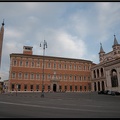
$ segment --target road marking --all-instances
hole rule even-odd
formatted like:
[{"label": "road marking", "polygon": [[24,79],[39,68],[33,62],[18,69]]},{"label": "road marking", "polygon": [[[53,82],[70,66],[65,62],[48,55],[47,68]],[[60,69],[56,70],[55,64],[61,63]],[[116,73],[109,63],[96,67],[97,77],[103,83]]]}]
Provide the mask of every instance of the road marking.
[{"label": "road marking", "polygon": [[79,111],[83,111],[87,112],[85,111],[94,112],[102,112],[106,113],[104,112],[109,113],[107,112],[111,113],[109,112],[114,113],[120,113],[119,111],[110,111],[100,110],[102,111],[98,110],[94,110],[84,109],[70,108],[57,107],[47,106],[36,105],[28,104],[14,103],[8,102],[4,102],[0,101],[0,103],[5,104],[18,105],[22,106],[35,107],[45,108],[49,109],[47,108],[52,109],[56,109],[69,110]]}]

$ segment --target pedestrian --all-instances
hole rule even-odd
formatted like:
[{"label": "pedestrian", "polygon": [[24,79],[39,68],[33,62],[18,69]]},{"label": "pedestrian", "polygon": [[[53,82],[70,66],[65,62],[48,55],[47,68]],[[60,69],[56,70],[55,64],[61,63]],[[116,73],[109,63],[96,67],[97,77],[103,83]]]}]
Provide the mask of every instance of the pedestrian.
[{"label": "pedestrian", "polygon": [[42,89],[41,97],[44,97],[44,91]]}]

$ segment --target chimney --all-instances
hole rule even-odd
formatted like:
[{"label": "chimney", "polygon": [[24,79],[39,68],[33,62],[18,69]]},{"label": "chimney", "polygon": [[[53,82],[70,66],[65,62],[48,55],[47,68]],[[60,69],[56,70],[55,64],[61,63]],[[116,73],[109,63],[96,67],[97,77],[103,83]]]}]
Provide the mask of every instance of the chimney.
[{"label": "chimney", "polygon": [[33,51],[32,50],[33,47],[29,46],[23,46],[23,54],[25,54],[32,55]]}]

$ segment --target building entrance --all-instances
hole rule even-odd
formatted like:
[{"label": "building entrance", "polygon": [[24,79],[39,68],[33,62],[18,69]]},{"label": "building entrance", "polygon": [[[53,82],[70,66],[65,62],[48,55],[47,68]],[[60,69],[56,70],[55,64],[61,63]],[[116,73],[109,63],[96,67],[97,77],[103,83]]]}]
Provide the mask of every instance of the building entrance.
[{"label": "building entrance", "polygon": [[53,91],[56,92],[56,84],[53,84]]}]

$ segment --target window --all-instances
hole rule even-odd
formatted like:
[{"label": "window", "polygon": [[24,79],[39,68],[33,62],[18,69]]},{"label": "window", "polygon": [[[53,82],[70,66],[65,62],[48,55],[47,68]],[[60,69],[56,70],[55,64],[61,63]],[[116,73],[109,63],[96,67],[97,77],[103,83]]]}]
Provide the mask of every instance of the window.
[{"label": "window", "polygon": [[28,66],[28,61],[26,61],[26,66]]},{"label": "window", "polygon": [[76,65],[74,65],[74,70],[76,70]]},{"label": "window", "polygon": [[48,85],[48,91],[50,91],[50,85]]},{"label": "window", "polygon": [[40,74],[38,72],[36,75],[36,79],[40,79]]},{"label": "window", "polygon": [[91,65],[89,65],[88,68],[89,71],[91,69]]},{"label": "window", "polygon": [[22,61],[20,61],[20,66],[22,66]]},{"label": "window", "polygon": [[27,84],[25,84],[24,87],[24,91],[27,91]]},{"label": "window", "polygon": [[52,67],[51,66],[50,62],[49,64],[48,62],[48,68]]},{"label": "window", "polygon": [[60,81],[62,79],[62,75],[60,75],[59,77]]},{"label": "window", "polygon": [[32,73],[30,78],[33,79],[34,79],[34,74]]},{"label": "window", "polygon": [[81,70],[81,66],[79,64],[79,70]]},{"label": "window", "polygon": [[32,61],[31,66],[34,67],[34,61]]},{"label": "window", "polygon": [[52,78],[51,77],[50,73],[49,75],[48,73],[48,79]]},{"label": "window", "polygon": [[15,88],[15,85],[13,84],[11,86],[13,92]]},{"label": "window", "polygon": [[54,81],[56,78],[56,72],[53,77]]},{"label": "window", "polygon": [[66,63],[64,67],[65,67],[65,70],[67,68]]},{"label": "window", "polygon": [[81,80],[83,80],[83,76],[81,76]]},{"label": "window", "polygon": [[59,88],[60,92],[62,90],[62,86],[60,84]]},{"label": "window", "polygon": [[37,67],[40,67],[40,62],[38,61],[37,63]]},{"label": "window", "polygon": [[67,90],[67,86],[65,86],[65,92]]},{"label": "window", "polygon": [[64,80],[68,79],[67,78],[67,75],[64,75]]},{"label": "window", "polygon": [[72,91],[72,86],[70,84],[70,91]]},{"label": "window", "polygon": [[72,75],[70,75],[70,80],[72,80]]},{"label": "window", "polygon": [[84,86],[84,90],[86,91],[86,86]]},{"label": "window", "polygon": [[59,64],[59,68],[61,69],[61,64]]},{"label": "window", "polygon": [[76,76],[74,76],[74,80],[76,80]]},{"label": "window", "polygon": [[90,76],[88,76],[88,80],[90,81]]},{"label": "window", "polygon": [[84,66],[84,70],[86,70],[86,66]]},{"label": "window", "polygon": [[75,91],[77,91],[77,86],[75,86]]},{"label": "window", "polygon": [[18,78],[22,78],[22,73],[19,73],[18,76]]},{"label": "window", "polygon": [[28,77],[28,73],[25,73],[24,76],[25,79],[29,78]]},{"label": "window", "polygon": [[14,73],[12,73],[12,78],[15,78],[16,74]]},{"label": "window", "polygon": [[69,68],[72,69],[72,65],[70,65]]},{"label": "window", "polygon": [[39,85],[36,85],[36,89],[38,92],[39,88]]},{"label": "window", "polygon": [[82,77],[80,75],[79,78],[80,82],[82,79]]},{"label": "window", "polygon": [[33,90],[33,85],[30,85],[30,88],[32,92]]},{"label": "window", "polygon": [[18,91],[20,91],[21,87],[20,83],[19,85],[18,83]]},{"label": "window", "polygon": [[54,68],[56,68],[56,63],[54,63]]},{"label": "window", "polygon": [[17,62],[15,59],[13,64],[15,65],[13,66],[16,66]]}]

